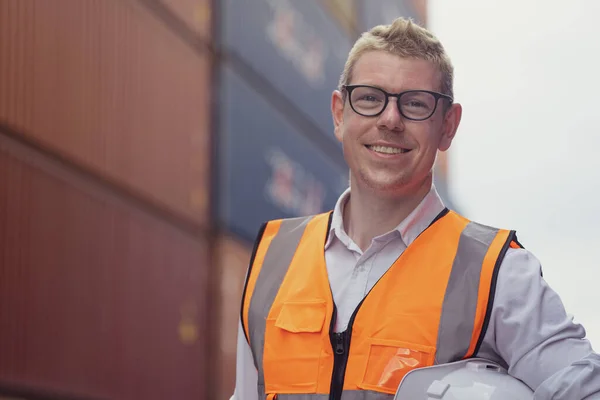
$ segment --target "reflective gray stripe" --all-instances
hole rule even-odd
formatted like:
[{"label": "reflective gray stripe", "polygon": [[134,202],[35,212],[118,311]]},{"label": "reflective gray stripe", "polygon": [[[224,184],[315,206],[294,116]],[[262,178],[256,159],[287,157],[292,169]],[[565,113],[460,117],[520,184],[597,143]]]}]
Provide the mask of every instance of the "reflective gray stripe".
[{"label": "reflective gray stripe", "polygon": [[277,396],[277,400],[328,400],[329,398],[329,394],[282,394]]},{"label": "reflective gray stripe", "polygon": [[[389,394],[375,392],[373,391],[354,390],[350,391],[346,390],[342,392],[342,400],[392,400],[394,396]],[[277,396],[277,400],[328,400],[330,395],[326,394],[282,394]]]},{"label": "reflective gray stripe", "polygon": [[301,239],[307,224],[312,217],[303,217],[283,220],[277,233],[273,239],[266,253],[262,267],[256,282],[255,288],[261,288],[252,293],[248,314],[248,329],[251,347],[254,358],[255,365],[258,371],[258,381],[259,389],[264,386],[263,356],[266,319]]},{"label": "reflective gray stripe", "polygon": [[390,394],[382,393],[371,391],[366,391],[360,390],[352,391],[346,390],[342,392],[342,400],[392,400],[394,396]]},{"label": "reflective gray stripe", "polygon": [[484,258],[493,240],[499,230],[472,222],[470,222],[465,228],[461,234],[457,251],[453,264],[443,303],[437,341],[437,349],[435,357],[435,364],[441,364],[462,359],[468,351],[472,335],[477,307],[481,272]]}]

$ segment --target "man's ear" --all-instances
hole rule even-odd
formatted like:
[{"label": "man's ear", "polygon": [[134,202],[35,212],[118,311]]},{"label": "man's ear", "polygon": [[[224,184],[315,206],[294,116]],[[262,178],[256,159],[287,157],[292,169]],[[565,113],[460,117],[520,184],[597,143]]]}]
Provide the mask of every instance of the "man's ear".
[{"label": "man's ear", "polygon": [[344,103],[344,99],[342,93],[338,90],[334,90],[332,94],[331,105],[331,109],[334,126],[334,133],[338,141],[342,142],[342,127],[343,123]]},{"label": "man's ear", "polygon": [[462,114],[462,106],[457,103],[451,106],[449,110],[447,110],[443,120],[442,133],[438,149],[441,151],[446,151],[449,149],[452,142],[456,134],[461,120]]}]

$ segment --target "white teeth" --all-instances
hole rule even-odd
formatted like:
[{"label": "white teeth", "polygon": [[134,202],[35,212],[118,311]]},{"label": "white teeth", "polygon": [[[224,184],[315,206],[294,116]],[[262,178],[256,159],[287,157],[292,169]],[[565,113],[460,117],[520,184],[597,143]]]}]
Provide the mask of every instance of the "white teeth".
[{"label": "white teeth", "polygon": [[376,152],[388,154],[395,154],[404,153],[408,150],[406,150],[399,148],[390,147],[384,146],[368,146],[370,149]]}]

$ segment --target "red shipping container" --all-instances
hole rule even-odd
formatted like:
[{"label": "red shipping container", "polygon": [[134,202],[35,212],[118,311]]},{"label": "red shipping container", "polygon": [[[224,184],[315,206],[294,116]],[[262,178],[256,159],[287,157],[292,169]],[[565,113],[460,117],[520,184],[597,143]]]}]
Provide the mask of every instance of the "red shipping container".
[{"label": "red shipping container", "polygon": [[[30,140],[74,161],[83,167],[105,176],[109,181],[197,223],[206,224],[207,218],[209,169],[210,57],[180,37],[162,21],[159,12],[140,1],[126,0],[55,0],[49,1],[27,0],[1,0],[0,8],[0,123],[7,124]],[[208,18],[207,1],[203,0],[197,3],[203,10],[204,18]]]},{"label": "red shipping container", "polygon": [[206,39],[210,39],[211,33],[211,15],[210,0],[157,0],[166,6],[180,19],[185,22],[186,26],[201,37]]},{"label": "red shipping container", "polygon": [[76,397],[124,400],[204,399],[207,390],[206,335],[209,249],[205,235],[181,226],[175,221],[158,218],[118,196],[109,189],[0,133],[0,394],[6,384],[32,393],[43,392],[62,399],[69,395]]}]

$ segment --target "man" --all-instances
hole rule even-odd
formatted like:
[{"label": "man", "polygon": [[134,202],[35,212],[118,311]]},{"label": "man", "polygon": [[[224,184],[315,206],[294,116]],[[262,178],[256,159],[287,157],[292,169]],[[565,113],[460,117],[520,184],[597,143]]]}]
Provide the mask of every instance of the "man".
[{"label": "man", "polygon": [[273,399],[391,399],[407,371],[478,356],[498,363],[535,391],[535,399],[600,399],[600,357],[594,353],[582,327],[568,317],[558,295],[542,280],[540,262],[519,244],[514,232],[478,224],[446,209],[432,184],[432,171],[437,152],[449,149],[461,120],[462,106],[453,102],[453,67],[440,42],[428,31],[402,18],[387,26],[377,26],[357,40],[350,53],[331,105],[336,137],[341,141],[350,172],[350,188],[342,195],[331,213],[305,218],[269,222],[262,227],[256,242],[244,292],[238,344],[237,380],[234,397],[238,400]]}]

